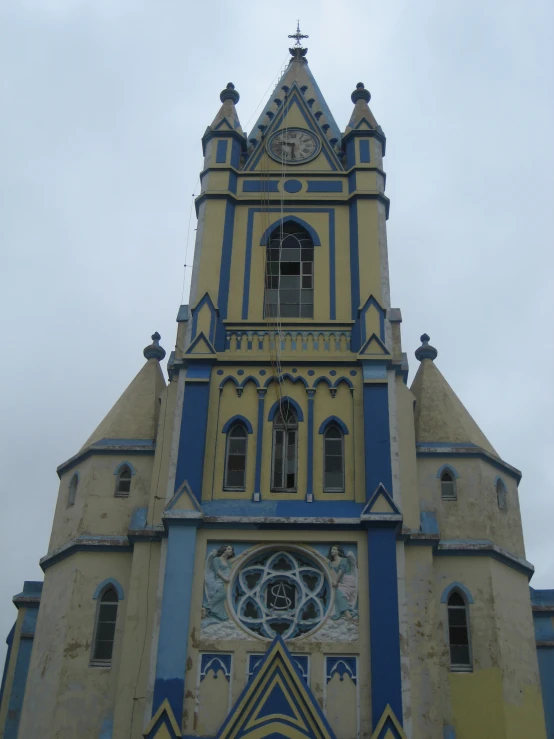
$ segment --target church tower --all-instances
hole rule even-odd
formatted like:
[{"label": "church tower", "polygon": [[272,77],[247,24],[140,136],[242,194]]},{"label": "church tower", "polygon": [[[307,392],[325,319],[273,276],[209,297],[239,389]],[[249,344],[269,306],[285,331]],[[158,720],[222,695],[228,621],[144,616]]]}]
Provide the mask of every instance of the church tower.
[{"label": "church tower", "polygon": [[[28,583],[15,602],[20,611],[6,667],[0,715],[3,739],[29,736],[116,739],[163,739],[183,737],[322,739],[546,739],[528,585],[533,568],[525,559],[517,489],[521,474],[499,456],[436,367],[437,351],[424,333],[416,357],[420,365],[411,389],[407,386],[408,363],[401,344],[401,312],[390,305],[386,224],[390,205],[385,192],[385,135],[369,107],[370,92],[359,82],[351,94],[354,109],[342,133],[310,69],[298,29],[288,67],[248,137],[236,113],[240,95],[230,82],[221,93],[221,107],[202,139],[204,156],[190,302],[178,309],[176,346],[168,361],[168,386],[159,365],[165,355],[157,333],[145,351],[145,366],[78,453],[59,467],[60,489],[49,551],[42,561],[44,585]],[[22,653],[19,645],[32,638],[32,650]]]}]

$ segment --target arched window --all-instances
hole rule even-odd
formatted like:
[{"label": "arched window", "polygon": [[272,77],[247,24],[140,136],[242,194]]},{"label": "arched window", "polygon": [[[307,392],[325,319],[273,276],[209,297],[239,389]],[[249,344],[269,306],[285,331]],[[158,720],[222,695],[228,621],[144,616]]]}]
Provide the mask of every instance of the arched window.
[{"label": "arched window", "polygon": [[276,227],[272,233],[267,246],[264,312],[265,317],[296,317],[313,318],[313,274],[314,246],[311,237],[303,227],[293,222],[287,222]]},{"label": "arched window", "polygon": [[458,497],[457,496],[456,486],[455,479],[453,474],[450,470],[446,470],[442,472],[440,479],[441,491],[441,499],[454,500]]},{"label": "arched window", "polygon": [[227,433],[224,488],[227,490],[245,490],[246,482],[247,431],[242,423],[235,423]]},{"label": "arched window", "polygon": [[72,476],[69,486],[68,501],[68,506],[73,506],[75,502],[76,498],[79,480],[79,476],[77,472]]},{"label": "arched window", "polygon": [[119,470],[116,480],[116,484],[115,495],[118,497],[127,497],[130,493],[132,477],[132,472],[128,465],[124,464]]},{"label": "arched window", "polygon": [[497,497],[498,508],[503,511],[507,511],[507,497],[506,488],[503,482],[500,478],[497,478],[495,485]]},{"label": "arched window", "polygon": [[285,400],[275,414],[273,421],[272,485],[271,490],[278,492],[297,492],[297,455],[298,433],[298,420],[296,412],[292,404]]},{"label": "arched window", "polygon": [[118,603],[118,596],[114,587],[109,586],[100,597],[98,601],[92,656],[91,663],[101,665],[109,665],[111,662],[114,642]]},{"label": "arched window", "polygon": [[336,424],[332,423],[326,429],[324,435],[324,492],[344,492],[345,487],[344,482],[344,437],[342,431]]},{"label": "arched window", "polygon": [[447,602],[450,657],[451,670],[466,670],[470,669],[472,665],[469,638],[469,623],[467,602],[463,596],[458,590],[454,590],[450,595]]}]

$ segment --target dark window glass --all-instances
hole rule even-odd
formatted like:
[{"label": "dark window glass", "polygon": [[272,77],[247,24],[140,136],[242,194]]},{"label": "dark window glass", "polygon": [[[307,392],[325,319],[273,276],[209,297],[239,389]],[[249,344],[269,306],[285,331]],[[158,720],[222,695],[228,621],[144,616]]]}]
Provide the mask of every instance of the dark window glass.
[{"label": "dark window glass", "polygon": [[75,473],[71,479],[69,487],[68,502],[68,506],[74,505],[76,498],[77,491],[79,479],[77,474]]},{"label": "dark window glass", "polygon": [[344,440],[342,431],[336,425],[332,424],[326,430],[324,436],[324,491],[331,492],[344,492]]},{"label": "dark window glass", "polygon": [[295,492],[297,488],[297,438],[298,424],[295,410],[284,400],[280,409],[275,415],[273,425],[273,448],[272,471],[272,491]]},{"label": "dark window glass", "polygon": [[447,609],[448,611],[448,625],[451,669],[467,669],[471,667],[471,658],[469,642],[469,635],[467,606],[465,600],[459,592],[455,591],[449,596]]},{"label": "dark window glass", "polygon": [[132,479],[131,471],[125,466],[121,471],[118,476],[116,490],[116,495],[122,496],[126,496],[130,493],[131,485],[131,477]]},{"label": "dark window glass", "polygon": [[313,318],[313,243],[306,230],[294,223],[286,223],[273,230],[266,253],[266,266],[264,316],[269,317],[278,317],[291,318],[298,317]]},{"label": "dark window glass", "polygon": [[118,603],[117,592],[112,588],[108,588],[101,597],[98,607],[92,661],[99,662],[109,663],[112,657],[116,623]]},{"label": "dark window glass", "polygon": [[247,432],[242,424],[235,424],[228,433],[227,438],[225,477],[224,485],[226,489],[237,489],[244,490],[246,481]]},{"label": "dark window glass", "polygon": [[507,502],[506,489],[503,482],[501,480],[497,480],[496,484],[496,488],[498,508],[503,511],[507,511]]},{"label": "dark window glass", "polygon": [[456,499],[456,493],[455,482],[453,476],[450,472],[444,471],[441,476],[441,497],[447,499]]}]

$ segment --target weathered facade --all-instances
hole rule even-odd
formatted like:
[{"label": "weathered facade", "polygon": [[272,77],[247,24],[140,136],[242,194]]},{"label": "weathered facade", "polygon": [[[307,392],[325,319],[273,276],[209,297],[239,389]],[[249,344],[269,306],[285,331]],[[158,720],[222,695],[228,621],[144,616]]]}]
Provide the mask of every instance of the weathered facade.
[{"label": "weathered facade", "polygon": [[296,44],[288,67],[248,139],[234,108],[240,97],[231,83],[221,94],[222,107],[203,137],[204,158],[190,304],[179,308],[176,349],[169,359],[167,385],[160,364],[165,355],[156,333],[145,352],[146,364],[78,453],[59,467],[60,487],[48,554],[41,560],[45,583],[28,583],[14,601],[20,611],[9,641],[0,708],[0,737],[109,739],[186,737],[388,739],[545,739],[546,733],[529,589],[533,567],[526,561],[518,499],[520,472],[501,459],[436,367],[437,352],[425,334],[416,355],[420,365],[410,389],[407,385],[408,363],[401,345],[401,312],[390,305],[386,226],[389,202],[385,194],[385,135],[368,106],[370,94],[360,82],[352,94],[353,112],[344,132],[339,130],[306,61],[306,50]]}]

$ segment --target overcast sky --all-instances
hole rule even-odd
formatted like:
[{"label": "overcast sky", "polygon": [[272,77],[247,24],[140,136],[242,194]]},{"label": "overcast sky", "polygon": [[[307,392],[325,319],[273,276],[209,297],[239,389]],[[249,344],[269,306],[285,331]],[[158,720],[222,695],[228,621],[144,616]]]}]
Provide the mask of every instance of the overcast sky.
[{"label": "overcast sky", "polygon": [[439,351],[437,364],[504,460],[523,470],[520,495],[528,559],[537,567],[532,586],[554,588],[553,379],[554,87],[554,5],[551,0],[465,0],[311,1],[193,3],[180,0],[6,0],[0,3],[0,239],[2,258],[1,469],[2,473],[0,535],[4,563],[0,573],[0,635],[3,641],[17,615],[11,599],[26,579],[41,579],[38,559],[46,553],[58,487],[55,467],[75,453],[143,364],[142,350],[157,329],[168,352],[174,346],[177,310],[181,300],[190,208],[202,160],[200,138],[219,108],[219,91],[231,80],[240,92],[239,117],[248,132],[273,80],[288,60],[288,38],[299,16],[308,40],[310,66],[340,127],[344,129],[352,109],[350,94],[359,80],[372,92],[371,108],[387,135],[387,194],[392,199],[388,232],[393,307],[402,308],[404,347],[410,355],[410,381],[419,365],[412,355],[424,330]]}]

